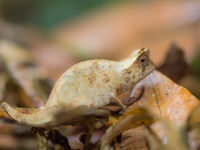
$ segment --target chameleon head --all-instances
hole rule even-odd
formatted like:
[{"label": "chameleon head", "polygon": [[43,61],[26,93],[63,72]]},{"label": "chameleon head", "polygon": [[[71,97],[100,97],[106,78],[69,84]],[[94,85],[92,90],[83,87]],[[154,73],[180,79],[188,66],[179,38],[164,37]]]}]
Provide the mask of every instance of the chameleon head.
[{"label": "chameleon head", "polygon": [[120,60],[122,75],[122,79],[124,83],[121,83],[129,86],[126,88],[128,88],[132,85],[133,85],[138,82],[144,78],[154,70],[155,68],[154,64],[152,62],[149,57],[149,50],[145,48],[143,48],[141,49],[135,50],[128,58],[121,61]]},{"label": "chameleon head", "polygon": [[[155,69],[155,65],[152,62],[149,55],[149,49],[143,48],[136,51],[137,55],[135,60],[132,65],[130,65],[129,69],[135,71],[135,78],[136,80],[140,80],[144,78]],[[132,55],[131,56],[132,58]]]}]

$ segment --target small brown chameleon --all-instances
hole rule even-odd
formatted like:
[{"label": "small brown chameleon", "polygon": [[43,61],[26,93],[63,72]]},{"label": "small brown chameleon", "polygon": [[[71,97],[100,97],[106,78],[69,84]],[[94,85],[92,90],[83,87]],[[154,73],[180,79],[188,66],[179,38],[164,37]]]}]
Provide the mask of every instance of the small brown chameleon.
[{"label": "small brown chameleon", "polygon": [[90,60],[79,63],[73,66],[69,69],[59,78],[54,87],[50,95],[46,104],[37,112],[33,114],[27,114],[19,112],[17,109],[11,106],[5,102],[2,105],[11,117],[19,123],[35,127],[51,127],[60,125],[64,123],[69,123],[78,118],[85,115],[92,114],[96,113],[99,108],[110,103],[111,98],[116,99],[122,107],[126,108],[118,97],[119,94],[125,91],[130,90],[134,87],[134,85],[144,78],[153,71],[155,67],[149,57],[149,50],[144,48],[133,51],[130,56],[120,61],[100,60]]}]

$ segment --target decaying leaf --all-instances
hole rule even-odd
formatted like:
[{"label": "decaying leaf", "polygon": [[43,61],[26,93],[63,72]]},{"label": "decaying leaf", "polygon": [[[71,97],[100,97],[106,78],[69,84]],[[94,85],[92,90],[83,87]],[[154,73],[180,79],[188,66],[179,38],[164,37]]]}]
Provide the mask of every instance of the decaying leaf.
[{"label": "decaying leaf", "polygon": [[110,146],[112,140],[124,131],[131,128],[134,128],[140,125],[144,124],[148,125],[152,124],[154,120],[151,114],[145,109],[139,108],[134,108],[136,109],[131,109],[126,111],[123,115],[123,116],[118,119],[116,123],[108,128],[102,138],[101,143],[101,150],[107,150],[111,149]]},{"label": "decaying leaf", "polygon": [[41,129],[33,128],[33,130],[32,128],[33,132],[37,133],[38,137],[39,135],[40,142],[39,146],[39,150],[43,150],[47,149],[48,144],[47,141],[47,140],[51,140],[54,144],[60,144],[64,150],[71,150],[71,148],[66,137],[65,137],[61,134],[60,134],[58,130],[54,129],[55,130],[49,130]]},{"label": "decaying leaf", "polygon": [[13,120],[11,116],[10,118],[10,116],[2,106],[0,106],[0,116],[1,120],[3,118],[9,119],[8,120],[10,119],[11,120]]},{"label": "decaying leaf", "polygon": [[179,82],[179,84],[183,86],[189,90],[198,98],[200,98],[200,78],[197,76],[193,74],[189,74],[191,75],[184,76],[184,78],[182,78]]},{"label": "decaying leaf", "polygon": [[1,73],[0,74],[0,103],[2,99],[3,100],[5,94],[6,86],[9,80],[9,78],[5,72]]},{"label": "decaying leaf", "polygon": [[[130,106],[131,109],[137,108],[138,106],[147,107],[154,115],[163,119],[169,124],[173,125],[171,130],[167,131],[167,127],[165,127],[165,123],[160,122],[156,122],[151,125],[152,130],[161,138],[163,144],[167,144],[169,141],[169,137],[173,139],[173,137],[176,139],[176,137],[168,135],[170,133],[174,133],[172,132],[177,130],[172,128],[177,128],[183,126],[186,122],[189,115],[199,102],[188,90],[178,85],[157,71],[155,71],[142,81],[136,85],[133,91],[141,90],[142,85],[145,89],[144,95],[140,98],[141,99]],[[141,149],[142,145],[141,143],[140,148],[136,147],[139,145],[133,141],[137,141],[143,143],[143,147],[149,148],[145,144],[145,138],[140,138],[145,136],[145,132],[142,131],[145,130],[141,127],[138,128],[132,129],[122,133],[122,139],[128,136],[129,138],[129,144],[124,145],[122,140],[121,146],[122,144],[125,149],[131,145],[137,149]],[[178,131],[175,133],[179,133]],[[131,94],[134,95],[134,93]],[[177,136],[180,137],[180,135]]]},{"label": "decaying leaf", "polygon": [[[168,150],[174,149],[175,150],[184,150],[188,149],[188,143],[192,150],[193,149],[198,148],[199,144],[199,111],[196,107],[200,103],[189,91],[175,83],[158,71],[155,71],[146,78],[137,84],[133,90],[130,98],[123,101],[128,108],[123,109],[118,105],[104,106],[103,108],[111,111],[112,116],[109,117],[109,121],[105,119],[99,118],[94,114],[93,119],[89,119],[90,117],[85,116],[84,121],[85,125],[90,124],[91,130],[83,129],[82,132],[84,132],[88,135],[83,142],[85,148],[89,146],[89,148],[94,149],[98,147],[99,141],[101,144],[101,149],[111,148],[126,150],[127,149],[148,149],[157,150],[161,149]],[[35,106],[37,105],[37,97],[41,98],[43,94],[48,95],[43,91],[41,89],[41,96],[37,91],[38,87],[32,82],[35,82],[34,78],[46,77],[43,73],[39,74],[33,72],[41,72],[31,65],[35,63],[28,63],[33,59],[28,51],[21,50],[17,50],[17,48],[11,44],[6,42],[7,46],[2,46],[6,51],[0,55],[4,57],[4,63],[11,79],[18,83],[22,90],[22,93],[26,95],[28,101]],[[68,143],[68,139],[60,133],[61,131],[53,129],[49,130],[36,128],[35,130],[41,137],[41,148],[47,149],[48,145],[48,141],[56,145],[57,144],[66,148],[71,149],[69,144],[77,144],[77,142]],[[17,123],[10,117],[2,107],[0,107],[0,118],[13,123]],[[33,114],[39,111],[39,109],[31,109],[17,108],[17,111],[21,112],[24,114]],[[95,142],[92,143],[96,130],[103,128],[100,135]],[[9,52],[14,54],[11,49],[16,49],[17,53],[15,59],[10,58]],[[73,138],[78,137],[72,134],[66,136]],[[73,124],[77,124],[76,120],[74,120]]]},{"label": "decaying leaf", "polygon": [[189,145],[191,150],[195,150],[199,148],[200,146],[200,116],[199,118],[200,114],[200,105],[197,105],[193,110],[189,117],[188,118],[188,119],[185,126],[185,131],[186,129],[185,133],[187,134],[188,138],[187,137]]},{"label": "decaying leaf", "polygon": [[42,106],[44,102],[43,100],[46,100],[48,95],[51,88],[48,84],[49,84],[48,79],[45,73],[41,68],[37,67],[36,63],[34,63],[29,51],[19,47],[10,42],[4,41],[0,41],[0,56],[6,69],[10,76],[19,87],[19,93],[22,98],[24,101],[25,105],[31,107],[35,106],[38,107]]},{"label": "decaying leaf", "polygon": [[167,55],[163,64],[158,67],[158,70],[162,72],[162,73],[166,75],[174,81],[177,82],[183,77],[189,73],[189,67],[185,60],[184,51],[180,48],[174,43],[170,46],[170,47],[168,51]]},{"label": "decaying leaf", "polygon": [[[144,94],[139,101],[138,101],[131,106],[131,107],[140,106],[144,106],[149,108],[154,113],[159,116],[163,117],[165,119],[178,125],[183,125],[185,122],[188,116],[195,106],[199,104],[199,100],[192,95],[187,89],[178,85],[164,75],[158,72],[159,71],[155,71],[146,78],[144,80],[137,84],[133,91],[135,91],[141,87],[144,86],[145,90]],[[134,93],[131,94],[134,95]]]}]

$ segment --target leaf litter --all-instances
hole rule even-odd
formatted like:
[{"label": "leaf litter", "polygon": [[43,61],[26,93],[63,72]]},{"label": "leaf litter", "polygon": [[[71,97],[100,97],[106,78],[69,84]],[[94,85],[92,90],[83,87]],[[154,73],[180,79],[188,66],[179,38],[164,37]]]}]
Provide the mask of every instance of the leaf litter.
[{"label": "leaf litter", "polygon": [[[69,145],[79,145],[82,143],[79,147],[80,149],[86,147],[90,149],[159,149],[193,149],[198,148],[200,139],[199,132],[199,100],[192,95],[187,89],[178,85],[161,73],[157,71],[155,71],[146,78],[135,86],[131,95],[125,94],[121,96],[128,108],[125,110],[121,109],[115,102],[103,108],[110,111],[110,115],[106,116],[87,116],[84,121],[78,122],[75,121],[72,126],[62,126],[55,131],[55,129],[32,129],[33,132],[44,138],[50,142],[44,142],[44,139],[40,140],[45,146],[55,149],[59,146],[59,149],[73,149],[74,146]],[[29,67],[24,69],[17,69],[14,64],[8,65],[10,61],[4,61],[6,72],[13,81],[20,81],[16,86],[20,87],[23,94],[27,96],[28,103],[24,103],[26,107],[38,107],[43,106],[36,101],[34,96],[30,96],[32,92],[27,90],[33,89],[36,96],[41,95],[36,92],[37,91],[30,78],[24,78],[21,80],[20,74],[28,74]],[[11,123],[15,123],[2,107],[0,107],[0,118],[2,118],[4,122]],[[68,146],[63,145],[59,140],[62,136],[65,140],[67,145],[69,137],[78,137],[79,140],[70,141]],[[84,123],[88,121],[96,123],[92,130],[88,130]],[[21,108],[20,111],[24,111],[27,113],[32,113],[38,110],[36,109],[31,109],[30,112],[25,109]],[[86,133],[85,140],[90,142],[84,142],[84,140],[80,140],[80,136]],[[43,77],[43,75],[39,75],[33,74],[33,78]],[[94,143],[90,143],[94,138],[99,139]],[[30,89],[24,83],[24,82],[28,82]],[[77,127],[78,126],[82,127],[80,131]],[[49,92],[41,92],[46,95]],[[67,132],[66,136],[61,135]],[[29,56],[28,58],[29,62],[31,59]],[[128,99],[133,101],[131,102],[127,101]],[[70,132],[74,129],[74,133]],[[51,137],[47,135],[51,133]],[[23,98],[19,99],[23,101]],[[95,133],[101,133],[99,134],[93,134]]]}]

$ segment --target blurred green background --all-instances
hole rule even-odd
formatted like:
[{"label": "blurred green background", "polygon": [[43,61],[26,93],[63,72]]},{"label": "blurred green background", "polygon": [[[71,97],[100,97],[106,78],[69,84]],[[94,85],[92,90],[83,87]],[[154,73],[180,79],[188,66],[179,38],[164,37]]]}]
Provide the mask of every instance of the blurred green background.
[{"label": "blurred green background", "polygon": [[3,0],[1,3],[1,7],[0,11],[2,18],[8,21],[15,23],[26,23],[35,25],[43,29],[51,29],[64,21],[68,21],[73,18],[91,12],[91,11],[103,6],[112,4],[113,3],[118,3],[121,1],[119,0],[19,0],[15,1],[11,0]]}]

